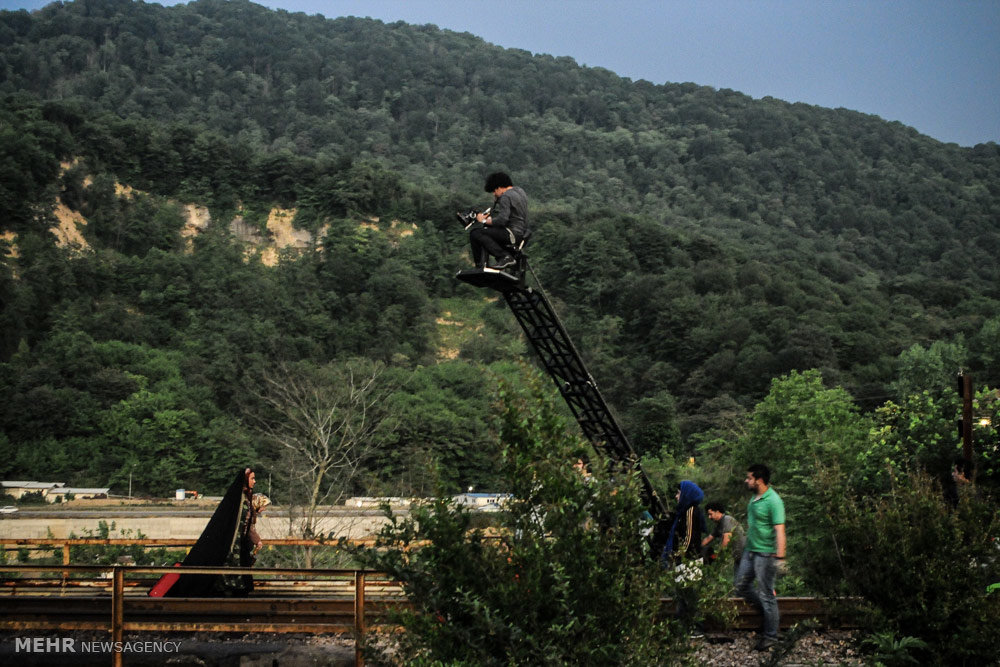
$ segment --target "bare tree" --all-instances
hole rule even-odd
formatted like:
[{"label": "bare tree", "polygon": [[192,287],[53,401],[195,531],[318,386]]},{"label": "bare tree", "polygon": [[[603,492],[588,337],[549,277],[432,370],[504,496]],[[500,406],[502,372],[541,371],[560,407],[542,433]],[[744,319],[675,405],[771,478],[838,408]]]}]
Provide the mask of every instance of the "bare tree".
[{"label": "bare tree", "polygon": [[[393,429],[398,420],[387,399],[394,389],[385,379],[383,364],[362,359],[318,365],[307,362],[280,365],[261,376],[255,395],[266,408],[262,413],[247,415],[260,433],[277,445],[282,452],[283,468],[289,475],[288,501],[291,533],[311,538],[319,534],[319,522],[329,514],[331,506],[342,503],[361,473],[363,464],[375,453],[383,434]],[[306,549],[305,567],[312,567],[312,550]]]}]

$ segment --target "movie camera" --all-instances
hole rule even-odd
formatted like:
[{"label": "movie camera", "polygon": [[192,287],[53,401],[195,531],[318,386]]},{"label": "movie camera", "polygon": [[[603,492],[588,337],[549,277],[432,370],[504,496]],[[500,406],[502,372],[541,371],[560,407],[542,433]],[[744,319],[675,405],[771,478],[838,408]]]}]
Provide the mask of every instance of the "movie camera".
[{"label": "movie camera", "polygon": [[[483,225],[477,221],[477,215],[481,212],[473,207],[466,212],[457,212],[456,215],[458,219],[463,225],[466,231],[470,230],[476,224]],[[482,212],[485,216],[489,216],[492,208],[487,208]]]}]

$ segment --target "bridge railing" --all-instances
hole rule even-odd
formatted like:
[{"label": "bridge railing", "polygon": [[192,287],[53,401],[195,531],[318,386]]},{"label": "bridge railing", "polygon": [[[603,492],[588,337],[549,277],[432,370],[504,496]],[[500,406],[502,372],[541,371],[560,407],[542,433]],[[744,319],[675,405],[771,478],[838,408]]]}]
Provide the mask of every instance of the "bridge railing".
[{"label": "bridge railing", "polygon": [[[190,567],[156,567],[113,565],[0,565],[0,629],[17,631],[48,630],[79,631],[108,631],[114,645],[121,645],[125,633],[168,632],[309,633],[353,634],[357,665],[362,662],[360,647],[371,625],[387,625],[390,611],[407,605],[402,589],[382,573],[364,570],[275,568]],[[253,595],[243,598],[151,598],[145,593],[160,576],[182,570],[184,574],[253,574],[255,585]],[[121,665],[119,654],[112,664]]]}]

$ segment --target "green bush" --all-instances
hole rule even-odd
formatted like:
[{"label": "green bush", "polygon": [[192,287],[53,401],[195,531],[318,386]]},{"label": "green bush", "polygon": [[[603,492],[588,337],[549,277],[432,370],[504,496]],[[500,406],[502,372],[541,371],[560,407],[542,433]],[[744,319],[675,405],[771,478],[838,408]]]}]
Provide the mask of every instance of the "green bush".
[{"label": "green bush", "polygon": [[587,664],[659,665],[686,650],[676,623],[658,618],[665,576],[642,549],[642,510],[634,477],[598,468],[592,477],[584,477],[570,465],[585,448],[581,441],[567,434],[566,424],[544,397],[537,375],[532,384],[532,396],[515,395],[501,383],[498,428],[502,451],[502,474],[512,494],[491,533],[474,526],[470,511],[443,497],[413,511],[408,519],[392,518],[380,536],[378,548],[361,553],[366,563],[400,580],[415,608],[399,618],[405,628],[396,647],[405,664],[542,665]]},{"label": "green bush", "polygon": [[[162,547],[152,548],[136,545],[78,545],[70,547],[70,562],[75,565],[115,565],[124,560],[136,565],[169,565],[183,559],[181,552],[170,550]],[[115,522],[100,520],[96,531],[85,527],[82,531],[83,535],[78,536],[71,531],[69,538],[104,539],[132,539],[141,540],[147,537],[141,530],[117,529]]]},{"label": "green bush", "polygon": [[816,495],[825,498],[828,518],[816,533],[826,538],[812,543],[810,557],[801,561],[812,584],[826,594],[858,597],[864,625],[886,636],[910,636],[926,644],[926,648],[910,641],[907,654],[920,658],[920,664],[963,665],[991,664],[996,658],[996,632],[1000,624],[1000,597],[986,594],[987,584],[1000,580],[1000,522],[995,501],[978,495],[975,488],[964,490],[956,506],[946,502],[939,486],[926,473],[914,472],[894,480],[890,492],[880,497],[853,496],[839,471],[831,467],[816,474]]},{"label": "green bush", "polygon": [[892,667],[906,665],[920,665],[919,660],[913,656],[910,652],[928,648],[926,642],[913,637],[908,636],[897,639],[893,632],[880,632],[873,634],[864,640],[863,645],[871,651],[871,662],[877,666]]},{"label": "green bush", "polygon": [[47,504],[44,494],[40,491],[35,492],[27,492],[23,494],[18,498],[17,503],[20,505],[43,505]]}]

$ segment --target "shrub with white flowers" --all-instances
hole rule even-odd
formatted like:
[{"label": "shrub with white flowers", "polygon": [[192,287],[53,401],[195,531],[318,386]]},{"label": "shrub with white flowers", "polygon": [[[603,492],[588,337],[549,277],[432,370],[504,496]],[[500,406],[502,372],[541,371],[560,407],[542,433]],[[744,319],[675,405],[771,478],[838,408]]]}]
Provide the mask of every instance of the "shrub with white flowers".
[{"label": "shrub with white flowers", "polygon": [[703,559],[698,559],[681,563],[674,567],[674,581],[683,587],[687,587],[702,580],[703,574]]}]

